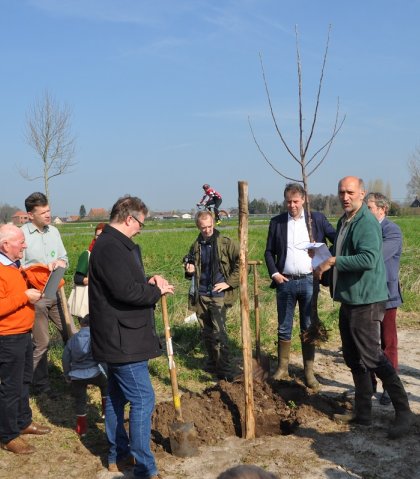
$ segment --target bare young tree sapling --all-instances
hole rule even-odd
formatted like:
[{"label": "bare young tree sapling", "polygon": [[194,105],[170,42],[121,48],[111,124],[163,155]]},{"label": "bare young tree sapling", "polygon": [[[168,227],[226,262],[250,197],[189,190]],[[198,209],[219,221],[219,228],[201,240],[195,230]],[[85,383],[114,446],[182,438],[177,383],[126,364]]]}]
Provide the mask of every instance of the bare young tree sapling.
[{"label": "bare young tree sapling", "polygon": [[[311,150],[318,118],[318,114],[328,52],[331,28],[329,27],[315,102],[314,110],[308,136],[305,138],[302,94],[303,90],[302,83],[302,71],[299,42],[299,36],[297,26],[295,27],[297,72],[298,86],[298,114],[299,136],[299,152],[294,152],[286,140],[275,115],[261,53],[260,60],[263,80],[271,116],[276,132],[287,153],[298,165],[300,172],[300,178],[294,178],[277,168],[264,151],[256,137],[250,118],[248,120],[253,139],[261,155],[274,171],[282,177],[293,182],[302,183],[305,191],[308,214],[308,230],[310,241],[313,242],[312,225],[310,210],[310,203],[308,183],[308,179],[320,166],[327,156],[334,140],[342,127],[345,120],[345,114],[340,120],[339,100],[337,100],[336,114],[332,130],[328,138],[317,148]],[[318,314],[317,302],[318,298],[319,282],[314,277],[314,290],[312,299],[311,318],[311,326],[302,339],[308,342],[314,342],[325,341],[328,336],[327,330],[320,320]]]}]

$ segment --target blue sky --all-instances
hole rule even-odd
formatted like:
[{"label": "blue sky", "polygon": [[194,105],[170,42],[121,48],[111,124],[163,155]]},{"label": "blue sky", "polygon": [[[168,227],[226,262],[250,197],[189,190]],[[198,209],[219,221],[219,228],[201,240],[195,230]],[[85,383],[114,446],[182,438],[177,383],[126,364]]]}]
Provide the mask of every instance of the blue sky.
[{"label": "blue sky", "polygon": [[407,160],[420,142],[420,43],[419,32],[420,4],[419,0],[356,0],[350,1],[316,0],[0,0],[0,123],[0,155],[2,166],[1,202],[23,207],[23,199],[33,191],[43,190],[41,181],[28,182],[19,176],[18,167],[27,167],[32,174],[39,174],[42,164],[24,140],[25,117],[30,106],[47,90],[59,101],[72,107],[72,129],[77,138],[76,167],[74,173],[53,179],[50,186],[54,214],[77,214],[80,206],[109,208],[119,196],[128,193],[141,197],[151,209],[191,209],[202,195],[201,184],[208,182],[223,194],[225,207],[237,205],[237,181],[248,180],[250,199],[264,197],[270,201],[281,200],[285,180],[272,171],[257,151],[247,122],[250,116],[259,143],[275,166],[289,176],[299,175],[297,167],[281,146],[270,117],[258,58],[261,52],[278,122],[293,151],[297,151],[298,126],[296,65],[294,28],[299,27],[303,76],[305,129],[308,133],[328,29],[332,25],[330,44],[318,121],[312,152],[327,140],[334,121],[337,97],[346,120],[324,164],[309,179],[310,193],[335,193],[338,179],[351,173],[368,181],[379,178],[390,185],[394,200],[405,200],[408,177]]}]

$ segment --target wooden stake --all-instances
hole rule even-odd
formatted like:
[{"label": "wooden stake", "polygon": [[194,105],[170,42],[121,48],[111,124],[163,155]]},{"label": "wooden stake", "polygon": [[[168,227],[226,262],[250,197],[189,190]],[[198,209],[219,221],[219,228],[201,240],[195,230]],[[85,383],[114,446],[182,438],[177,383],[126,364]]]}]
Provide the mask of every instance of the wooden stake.
[{"label": "wooden stake", "polygon": [[255,426],[254,405],[253,388],[252,365],[252,349],[249,319],[249,310],[248,287],[247,279],[248,277],[248,263],[247,259],[248,249],[248,183],[244,181],[238,181],[239,207],[239,231],[240,253],[240,293],[241,315],[242,334],[244,369],[245,410],[245,426],[243,434],[246,439],[250,439],[255,438]]}]

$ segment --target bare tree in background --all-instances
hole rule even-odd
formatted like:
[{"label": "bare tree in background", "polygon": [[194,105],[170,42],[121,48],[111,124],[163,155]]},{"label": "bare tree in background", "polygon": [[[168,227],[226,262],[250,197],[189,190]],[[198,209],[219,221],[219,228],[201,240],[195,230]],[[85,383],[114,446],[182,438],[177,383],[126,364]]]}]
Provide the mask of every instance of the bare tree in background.
[{"label": "bare tree in background", "polygon": [[408,162],[408,167],[410,176],[410,180],[407,185],[408,192],[409,198],[416,197],[416,198],[420,197],[420,147],[418,146],[415,151],[410,158]]},{"label": "bare tree in background", "polygon": [[26,122],[25,137],[27,142],[35,151],[42,161],[42,173],[35,176],[30,175],[27,169],[20,168],[19,171],[22,177],[30,181],[38,180],[43,178],[45,193],[49,201],[49,182],[52,178],[72,172],[72,168],[77,164],[74,160],[75,152],[75,138],[72,134],[71,129],[71,117],[72,113],[70,109],[67,105],[60,105],[47,90],[43,96],[32,105],[29,110],[26,117]]},{"label": "bare tree in background", "polygon": [[[330,135],[321,145],[311,150],[318,118],[318,113],[329,45],[331,26],[329,27],[315,102],[314,110],[308,134],[305,138],[302,97],[303,93],[302,84],[302,72],[299,42],[299,36],[297,26],[295,26],[296,50],[298,89],[298,114],[299,136],[299,152],[294,152],[287,141],[278,123],[273,107],[261,53],[260,60],[263,80],[271,116],[277,134],[288,155],[298,164],[301,174],[300,178],[294,178],[279,170],[268,157],[258,141],[249,118],[248,121],[255,144],[264,159],[276,173],[288,180],[303,184],[306,196],[306,200],[309,217],[308,230],[310,241],[313,242],[312,225],[310,210],[310,204],[308,184],[308,179],[319,167],[323,162],[328,154],[335,138],[339,132],[345,120],[345,115],[340,121],[339,108],[339,99],[337,103],[335,119]],[[312,325],[304,340],[313,342],[326,340],[328,336],[327,332],[318,315],[317,309],[317,303],[319,284],[314,277],[314,292],[312,302],[311,320]]]}]

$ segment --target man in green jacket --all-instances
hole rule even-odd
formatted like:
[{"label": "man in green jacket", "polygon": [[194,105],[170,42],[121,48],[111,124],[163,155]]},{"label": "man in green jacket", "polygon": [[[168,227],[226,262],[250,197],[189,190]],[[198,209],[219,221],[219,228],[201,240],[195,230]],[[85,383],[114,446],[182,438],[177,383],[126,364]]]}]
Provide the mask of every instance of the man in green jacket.
[{"label": "man in green jacket", "polygon": [[223,236],[214,227],[214,219],[209,211],[200,211],[196,216],[196,224],[200,232],[185,259],[184,264],[186,276],[192,279],[189,300],[190,309],[196,312],[202,331],[203,341],[209,356],[208,363],[204,369],[214,374],[220,379],[231,381],[233,377],[229,356],[228,339],[226,328],[226,309],[233,304],[239,284],[239,246],[238,242],[228,237]]},{"label": "man in green jacket", "polygon": [[340,302],[339,324],[344,360],[352,372],[355,388],[355,406],[353,415],[336,415],[336,419],[345,422],[366,425],[371,425],[372,391],[371,370],[382,380],[385,389],[389,392],[395,411],[395,419],[388,432],[388,437],[392,439],[401,437],[408,433],[413,420],[413,415],[410,409],[406,392],[394,368],[381,349],[380,324],[383,319],[385,311],[385,303],[388,298],[385,267],[382,252],[382,235],[380,225],[364,203],[365,190],[363,182],[360,178],[349,176],[339,180],[338,193],[344,212],[338,223],[337,234],[333,249],[333,255],[322,263],[315,272],[320,279],[323,272],[333,268],[331,288],[333,299]]}]

